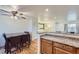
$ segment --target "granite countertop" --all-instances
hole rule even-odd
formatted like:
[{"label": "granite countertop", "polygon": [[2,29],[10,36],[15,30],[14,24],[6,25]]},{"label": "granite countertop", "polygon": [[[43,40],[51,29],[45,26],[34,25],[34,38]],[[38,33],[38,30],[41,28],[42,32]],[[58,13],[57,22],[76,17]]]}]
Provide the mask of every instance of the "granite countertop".
[{"label": "granite countertop", "polygon": [[45,39],[57,42],[65,44],[76,47],[77,48],[79,48],[79,40],[75,39],[71,39],[62,37],[58,37],[54,36],[56,37],[48,35],[44,35],[40,38],[45,38]]},{"label": "granite countertop", "polygon": [[49,35],[53,35],[65,37],[70,38],[79,39],[79,34],[74,34],[64,33],[60,33],[53,32],[49,33],[45,33],[43,34]]}]

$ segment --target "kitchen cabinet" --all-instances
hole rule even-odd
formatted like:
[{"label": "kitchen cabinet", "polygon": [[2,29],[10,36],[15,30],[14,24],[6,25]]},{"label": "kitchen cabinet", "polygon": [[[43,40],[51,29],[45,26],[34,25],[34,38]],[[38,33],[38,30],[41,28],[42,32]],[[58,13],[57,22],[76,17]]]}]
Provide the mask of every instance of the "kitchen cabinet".
[{"label": "kitchen cabinet", "polygon": [[[67,53],[71,53],[72,54],[73,53],[74,55],[76,48],[73,47],[68,45],[57,42],[53,42],[53,51],[55,49],[57,51],[58,50],[64,53],[64,54]],[[59,53],[60,52],[58,52],[58,53]],[[57,52],[56,52],[56,53],[57,53]]]},{"label": "kitchen cabinet", "polygon": [[48,39],[42,38],[40,40],[40,53],[47,54],[78,54],[79,52],[79,48],[77,47],[72,46],[62,43],[53,41]]},{"label": "kitchen cabinet", "polygon": [[41,39],[41,46],[40,44],[41,48],[41,53],[50,54],[52,54],[52,41],[47,40],[45,39]]}]

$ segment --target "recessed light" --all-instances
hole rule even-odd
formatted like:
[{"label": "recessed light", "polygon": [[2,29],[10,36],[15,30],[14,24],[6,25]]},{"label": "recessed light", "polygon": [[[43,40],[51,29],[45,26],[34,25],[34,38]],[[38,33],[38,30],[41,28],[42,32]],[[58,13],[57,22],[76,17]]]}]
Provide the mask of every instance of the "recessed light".
[{"label": "recessed light", "polygon": [[57,17],[54,17],[55,20]]},{"label": "recessed light", "polygon": [[44,10],[47,11],[48,11],[48,7],[47,9]]}]

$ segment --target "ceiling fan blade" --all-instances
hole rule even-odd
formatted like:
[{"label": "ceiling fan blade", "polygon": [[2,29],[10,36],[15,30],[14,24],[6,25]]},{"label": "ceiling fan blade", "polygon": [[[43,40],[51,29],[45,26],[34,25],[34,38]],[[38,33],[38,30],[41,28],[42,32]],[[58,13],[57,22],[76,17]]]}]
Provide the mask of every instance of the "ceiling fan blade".
[{"label": "ceiling fan blade", "polygon": [[17,14],[16,13],[16,17],[19,19],[27,19],[21,15]]},{"label": "ceiling fan blade", "polygon": [[13,15],[7,14],[0,14],[0,15],[11,16]]},{"label": "ceiling fan blade", "polygon": [[19,19],[27,19],[25,17],[15,16]]},{"label": "ceiling fan blade", "polygon": [[25,17],[21,17],[23,19],[27,19]]},{"label": "ceiling fan blade", "polygon": [[2,12],[10,13],[10,12],[3,9],[0,9],[0,12],[4,13]]}]

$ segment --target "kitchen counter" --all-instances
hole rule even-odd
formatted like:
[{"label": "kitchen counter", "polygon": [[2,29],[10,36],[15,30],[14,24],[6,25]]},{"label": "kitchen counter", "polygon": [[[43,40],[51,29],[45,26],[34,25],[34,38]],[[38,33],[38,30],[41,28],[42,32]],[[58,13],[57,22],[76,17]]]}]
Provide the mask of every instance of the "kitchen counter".
[{"label": "kitchen counter", "polygon": [[70,38],[75,39],[79,39],[79,34],[75,34],[65,33],[61,33],[52,32],[48,33],[44,33],[45,35],[49,35],[58,36]]},{"label": "kitchen counter", "polygon": [[41,38],[45,38],[45,39],[57,42],[69,45],[74,47],[79,48],[79,39],[78,41],[79,37],[78,35],[72,35],[62,34],[52,33],[50,34],[46,34],[41,36]]}]

